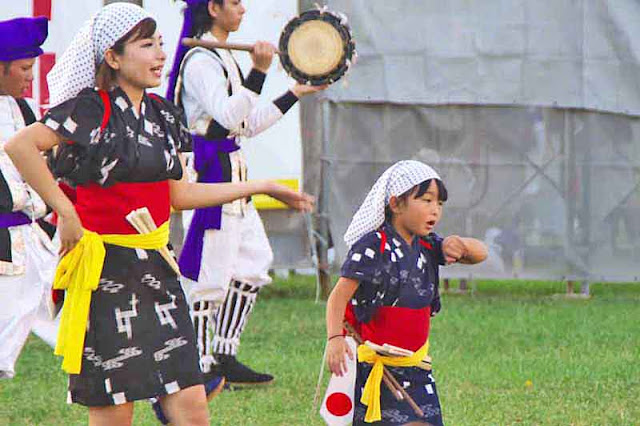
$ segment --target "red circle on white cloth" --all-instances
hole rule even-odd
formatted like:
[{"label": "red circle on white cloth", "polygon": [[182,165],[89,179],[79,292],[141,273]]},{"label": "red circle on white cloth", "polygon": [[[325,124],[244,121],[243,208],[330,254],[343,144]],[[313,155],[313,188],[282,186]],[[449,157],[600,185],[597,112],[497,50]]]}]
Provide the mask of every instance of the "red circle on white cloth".
[{"label": "red circle on white cloth", "polygon": [[343,416],[347,414],[351,411],[352,407],[352,401],[347,394],[339,392],[331,394],[327,399],[326,404],[327,409],[332,415],[337,416]]}]

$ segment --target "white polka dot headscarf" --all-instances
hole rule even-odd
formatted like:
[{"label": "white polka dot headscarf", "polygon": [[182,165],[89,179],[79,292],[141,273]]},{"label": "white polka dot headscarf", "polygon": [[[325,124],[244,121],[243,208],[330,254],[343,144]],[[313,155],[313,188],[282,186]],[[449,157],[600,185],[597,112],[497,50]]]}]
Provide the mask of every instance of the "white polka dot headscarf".
[{"label": "white polka dot headscarf", "polygon": [[399,196],[422,182],[432,179],[442,180],[433,168],[421,162],[413,160],[404,160],[396,163],[387,169],[378,179],[355,214],[344,236],[345,242],[349,248],[364,235],[379,228],[385,222],[385,208],[392,196]]},{"label": "white polka dot headscarf", "polygon": [[52,107],[74,97],[83,89],[89,87],[95,87],[96,82],[95,78],[98,67],[104,59],[105,52],[143,20],[152,16],[139,6],[129,3],[113,3],[103,8],[87,21],[76,35],[70,45],[47,76],[50,95],[50,106]]}]

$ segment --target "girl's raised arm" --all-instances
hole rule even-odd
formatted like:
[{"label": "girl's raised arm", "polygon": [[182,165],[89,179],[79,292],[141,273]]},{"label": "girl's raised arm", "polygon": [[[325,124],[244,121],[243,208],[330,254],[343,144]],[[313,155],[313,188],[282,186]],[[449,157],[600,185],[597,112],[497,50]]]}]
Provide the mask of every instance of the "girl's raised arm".
[{"label": "girl's raised arm", "polygon": [[487,258],[488,252],[487,246],[481,241],[474,238],[462,237],[456,235],[452,235],[445,238],[443,242],[442,248],[445,259],[448,264],[458,262],[464,264],[474,264],[482,262]]}]

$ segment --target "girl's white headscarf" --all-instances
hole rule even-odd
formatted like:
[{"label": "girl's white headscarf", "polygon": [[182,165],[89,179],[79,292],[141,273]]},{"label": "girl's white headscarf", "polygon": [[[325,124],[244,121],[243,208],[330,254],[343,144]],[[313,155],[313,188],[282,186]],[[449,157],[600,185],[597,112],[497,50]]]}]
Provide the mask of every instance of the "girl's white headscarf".
[{"label": "girl's white headscarf", "polygon": [[386,170],[378,179],[355,214],[344,236],[344,240],[349,248],[364,235],[379,228],[385,221],[385,208],[392,196],[399,196],[422,182],[432,179],[442,180],[435,170],[421,162],[413,160],[407,160],[398,162]]},{"label": "girl's white headscarf", "polygon": [[105,52],[143,20],[152,16],[148,12],[136,5],[128,3],[113,3],[103,8],[87,21],[76,35],[70,45],[47,76],[50,95],[50,106],[52,107],[73,98],[83,89],[96,86],[96,73],[99,66],[104,59]]}]

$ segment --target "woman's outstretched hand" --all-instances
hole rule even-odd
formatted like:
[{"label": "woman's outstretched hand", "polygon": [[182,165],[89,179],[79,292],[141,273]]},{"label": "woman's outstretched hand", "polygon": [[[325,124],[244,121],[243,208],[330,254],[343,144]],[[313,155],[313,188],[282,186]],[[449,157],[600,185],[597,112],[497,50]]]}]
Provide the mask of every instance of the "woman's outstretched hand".
[{"label": "woman's outstretched hand", "polygon": [[310,212],[313,210],[315,203],[315,199],[307,193],[296,191],[286,186],[274,182],[270,182],[268,190],[266,194],[301,212]]}]

